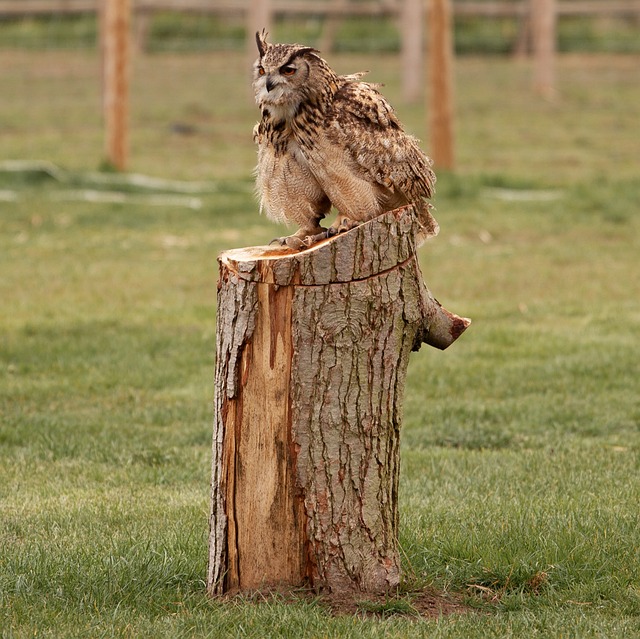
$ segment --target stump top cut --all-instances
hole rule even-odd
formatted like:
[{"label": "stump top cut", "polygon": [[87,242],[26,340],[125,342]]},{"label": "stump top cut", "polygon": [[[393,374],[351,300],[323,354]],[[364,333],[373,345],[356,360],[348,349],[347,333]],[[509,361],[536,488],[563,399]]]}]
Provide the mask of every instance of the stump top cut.
[{"label": "stump top cut", "polygon": [[300,253],[285,247],[261,246],[236,249],[223,252],[218,258],[220,264],[239,277],[248,281],[275,284],[280,286],[297,285],[321,285],[361,280],[377,275],[410,259],[416,252],[416,234],[420,228],[411,205],[386,213],[345,233],[323,241]]}]

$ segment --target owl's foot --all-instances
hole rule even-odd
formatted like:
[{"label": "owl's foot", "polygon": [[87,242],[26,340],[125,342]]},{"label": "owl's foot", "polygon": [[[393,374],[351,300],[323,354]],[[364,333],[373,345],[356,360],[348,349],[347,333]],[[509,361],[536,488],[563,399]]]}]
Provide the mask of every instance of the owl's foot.
[{"label": "owl's foot", "polygon": [[324,229],[318,225],[317,229],[319,232],[309,234],[307,230],[301,230],[290,236],[278,237],[271,241],[269,245],[275,245],[286,246],[295,250],[304,250],[311,247],[319,242],[348,231],[359,225],[361,223],[345,218],[340,218],[329,227]]},{"label": "owl's foot", "polygon": [[342,218],[326,229],[324,229],[319,233],[307,236],[304,238],[304,242],[308,248],[309,247],[323,240],[328,239],[337,235],[348,231],[358,226],[361,223],[346,218]]},{"label": "owl's foot", "polygon": [[301,237],[296,234],[289,236],[275,238],[270,243],[270,245],[277,245],[284,246],[296,250],[301,251],[309,248],[322,240],[330,238],[338,233],[337,229],[329,228],[318,233]]},{"label": "owl's foot", "polygon": [[325,229],[318,233],[311,235],[306,236],[303,241],[307,249],[308,248],[323,240],[327,239],[337,234],[335,230],[330,227],[327,229]]},{"label": "owl's foot", "polygon": [[293,235],[276,238],[269,244],[276,244],[300,251],[308,248],[321,239],[326,238],[325,231],[319,223],[315,226],[310,225],[305,228],[301,228]]},{"label": "owl's foot", "polygon": [[355,228],[361,224],[361,222],[350,219],[346,217],[339,217],[329,229],[334,229],[333,235],[342,233],[346,232]]},{"label": "owl's foot", "polygon": [[268,245],[274,245],[285,246],[292,249],[297,250],[303,250],[309,246],[305,243],[305,239],[303,239],[294,234],[294,235],[275,238]]}]

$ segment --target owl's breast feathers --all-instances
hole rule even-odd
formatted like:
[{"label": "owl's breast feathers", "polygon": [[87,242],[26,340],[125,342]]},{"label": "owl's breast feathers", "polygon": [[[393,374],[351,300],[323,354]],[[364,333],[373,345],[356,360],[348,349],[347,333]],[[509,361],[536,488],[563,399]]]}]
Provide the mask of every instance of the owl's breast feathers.
[{"label": "owl's breast feathers", "polygon": [[272,147],[276,156],[281,156],[286,153],[291,137],[291,132],[285,120],[277,120],[271,117],[268,112],[263,112],[263,116],[259,123],[254,127],[253,136],[255,143],[261,146],[266,144]]}]

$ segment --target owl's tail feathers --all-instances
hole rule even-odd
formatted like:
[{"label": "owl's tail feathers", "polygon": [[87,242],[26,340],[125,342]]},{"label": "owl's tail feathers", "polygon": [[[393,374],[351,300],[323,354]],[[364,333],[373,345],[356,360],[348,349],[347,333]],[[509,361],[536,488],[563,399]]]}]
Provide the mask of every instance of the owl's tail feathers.
[{"label": "owl's tail feathers", "polygon": [[427,240],[438,235],[440,228],[438,223],[431,213],[432,205],[428,203],[424,202],[415,206],[420,227],[416,238],[418,246],[422,245]]}]

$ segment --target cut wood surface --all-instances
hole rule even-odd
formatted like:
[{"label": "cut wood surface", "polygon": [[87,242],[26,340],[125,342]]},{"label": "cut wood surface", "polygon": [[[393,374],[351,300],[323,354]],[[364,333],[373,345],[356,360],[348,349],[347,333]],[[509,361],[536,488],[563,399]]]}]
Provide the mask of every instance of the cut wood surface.
[{"label": "cut wood surface", "polygon": [[388,592],[399,584],[400,574],[397,540],[398,516],[399,438],[405,377],[410,353],[424,342],[445,349],[467,328],[469,321],[445,311],[424,286],[415,252],[416,219],[410,206],[389,213],[300,253],[285,248],[257,247],[228,251],[220,255],[210,553],[208,587],[211,594],[308,585],[320,591]]}]

